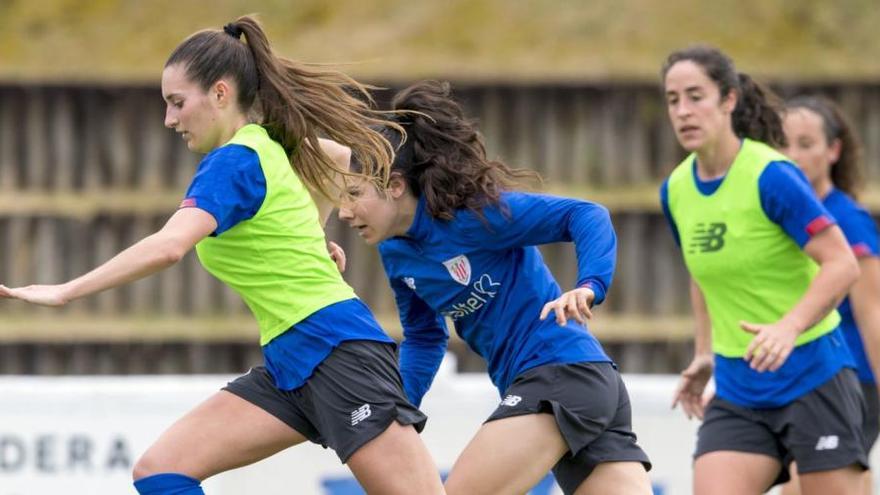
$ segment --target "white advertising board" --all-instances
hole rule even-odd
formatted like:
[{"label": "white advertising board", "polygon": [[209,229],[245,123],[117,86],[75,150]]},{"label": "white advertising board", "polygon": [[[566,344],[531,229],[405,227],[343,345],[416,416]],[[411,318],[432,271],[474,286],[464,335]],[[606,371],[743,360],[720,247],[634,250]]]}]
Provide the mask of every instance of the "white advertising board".
[{"label": "white advertising board", "polygon": [[[134,494],[130,473],[134,461],[170,423],[225,384],[232,376],[161,376],[149,377],[0,377],[0,495],[80,494],[85,495]],[[633,404],[635,432],[655,465],[651,475],[656,495],[679,495],[691,493],[691,457],[698,423],[687,421],[679,411],[670,411],[669,402],[677,377],[671,376],[624,375]],[[202,483],[208,495],[357,495],[363,493],[333,452],[305,443],[249,467],[222,474]],[[442,471],[447,471],[486,416],[495,408],[500,398],[484,374],[458,374],[450,372],[451,364],[446,362],[422,407],[430,418],[423,437]],[[530,495],[556,495],[561,493],[550,477],[534,488]],[[510,438],[511,448],[528,448],[517,444],[517,438]]]}]

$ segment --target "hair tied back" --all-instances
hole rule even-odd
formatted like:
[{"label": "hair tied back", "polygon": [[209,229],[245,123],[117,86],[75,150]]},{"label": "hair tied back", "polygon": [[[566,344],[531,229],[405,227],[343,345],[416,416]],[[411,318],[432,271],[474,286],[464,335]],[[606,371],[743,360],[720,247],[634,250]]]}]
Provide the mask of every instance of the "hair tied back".
[{"label": "hair tied back", "polygon": [[237,24],[233,23],[228,23],[223,27],[223,31],[230,36],[236,39],[240,39],[243,31]]}]

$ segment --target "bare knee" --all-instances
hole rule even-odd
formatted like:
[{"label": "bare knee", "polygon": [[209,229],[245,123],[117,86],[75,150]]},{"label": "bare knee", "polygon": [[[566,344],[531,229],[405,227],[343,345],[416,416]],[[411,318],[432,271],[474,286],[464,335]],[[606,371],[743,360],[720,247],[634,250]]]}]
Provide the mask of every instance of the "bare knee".
[{"label": "bare knee", "polygon": [[160,473],[159,465],[154,458],[154,456],[148,451],[141,456],[135,463],[132,472],[132,477],[134,481],[156,474]]},{"label": "bare knee", "polygon": [[168,456],[156,450],[155,446],[148,449],[135,463],[132,472],[132,476],[135,481],[155,474],[176,472],[174,473],[187,474],[181,472],[181,466],[176,466],[168,461]]}]

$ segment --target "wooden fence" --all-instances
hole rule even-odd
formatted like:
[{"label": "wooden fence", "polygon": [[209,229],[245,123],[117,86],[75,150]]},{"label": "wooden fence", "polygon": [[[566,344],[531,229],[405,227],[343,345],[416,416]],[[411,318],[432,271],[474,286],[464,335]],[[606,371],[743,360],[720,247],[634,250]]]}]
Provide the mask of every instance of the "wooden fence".
[{"label": "wooden fence", "polygon": [[[173,132],[162,127],[164,104],[156,87],[0,86],[0,284],[56,283],[77,276],[160,227],[178,204],[199,160]],[[514,165],[534,168],[546,178],[549,191],[591,198],[610,206],[619,238],[618,271],[607,303],[598,311],[594,329],[627,371],[672,371],[689,358],[690,321],[688,317],[687,275],[657,206],[656,186],[682,156],[669,127],[659,89],[650,85],[572,86],[461,86],[456,93],[484,130],[490,153]],[[15,302],[0,302],[0,373],[235,371],[259,361],[255,325],[238,297],[207,274],[190,255],[182,263],[154,277],[74,303],[62,309],[36,308]],[[374,249],[363,245],[354,233],[333,220],[328,227],[328,236],[344,246],[351,262],[346,277],[392,332],[397,331],[394,305]],[[821,91],[838,99],[853,118],[865,141],[869,185],[880,179],[880,85],[854,84],[816,87],[780,85],[781,93]],[[543,247],[546,259],[564,287],[573,284],[575,257],[569,245]],[[464,364],[475,362],[465,354]]]}]

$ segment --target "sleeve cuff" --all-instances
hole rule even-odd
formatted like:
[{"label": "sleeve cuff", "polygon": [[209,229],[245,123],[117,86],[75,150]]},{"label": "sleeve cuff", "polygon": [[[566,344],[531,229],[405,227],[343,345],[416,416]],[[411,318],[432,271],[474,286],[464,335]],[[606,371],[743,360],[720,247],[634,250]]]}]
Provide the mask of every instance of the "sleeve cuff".
[{"label": "sleeve cuff", "polygon": [[598,281],[594,279],[588,279],[588,280],[578,285],[578,288],[587,288],[591,289],[595,293],[595,297],[591,306],[595,306],[600,304],[604,301],[605,297],[605,290],[603,285]]},{"label": "sleeve cuff", "polygon": [[826,229],[831,226],[835,224],[835,223],[832,219],[825,215],[820,215],[820,216],[811,221],[806,227],[805,229],[809,237],[812,237]]},{"label": "sleeve cuff", "polygon": [[873,252],[869,245],[866,243],[858,243],[851,246],[852,251],[856,258],[863,258],[877,256],[877,253]]},{"label": "sleeve cuff", "polygon": [[191,197],[187,197],[181,201],[178,209],[187,208],[197,208],[202,210],[214,217],[217,227],[213,234],[214,235],[219,235],[223,232],[229,229],[224,226],[221,223],[220,215],[218,213],[219,209],[217,206],[203,198]]}]

